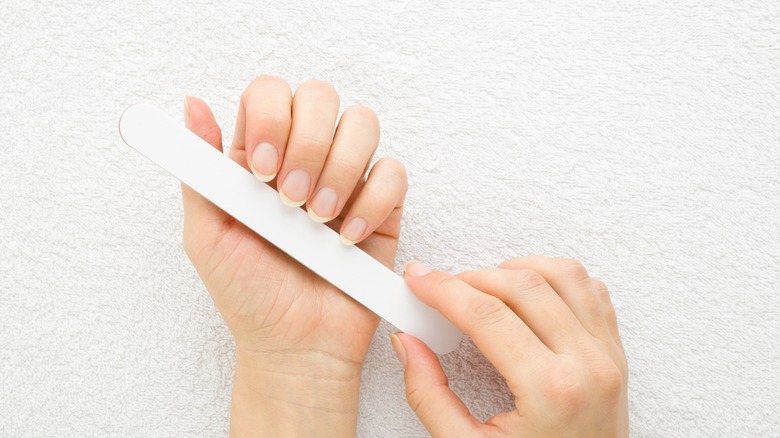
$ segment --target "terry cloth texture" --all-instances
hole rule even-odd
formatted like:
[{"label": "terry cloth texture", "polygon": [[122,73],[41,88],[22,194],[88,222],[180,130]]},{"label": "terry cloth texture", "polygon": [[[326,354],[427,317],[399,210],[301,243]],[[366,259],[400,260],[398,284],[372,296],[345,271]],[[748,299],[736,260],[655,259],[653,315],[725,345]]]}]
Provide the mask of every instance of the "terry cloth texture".
[{"label": "terry cloth texture", "polygon": [[[396,270],[412,258],[451,272],[494,265],[515,255],[540,254],[578,258],[611,288],[630,365],[631,429],[635,437],[780,436],[780,271],[780,3],[773,1],[715,2],[688,1],[416,2],[167,1],[1,1],[0,69],[0,436],[223,436],[227,433],[234,348],[229,334],[182,249],[179,183],[123,144],[117,133],[118,116],[129,104],[150,100],[180,118],[185,94],[203,97],[213,108],[230,145],[239,95],[256,74],[280,74],[295,87],[311,77],[331,82],[342,96],[341,109],[360,102],[376,110],[383,128],[379,155],[400,158],[408,168],[410,185]],[[419,437],[426,433],[405,402],[401,367],[390,348],[388,324],[381,324],[365,364],[359,422],[360,437]],[[482,420],[513,406],[505,383],[469,340],[443,359],[452,387]]]}]

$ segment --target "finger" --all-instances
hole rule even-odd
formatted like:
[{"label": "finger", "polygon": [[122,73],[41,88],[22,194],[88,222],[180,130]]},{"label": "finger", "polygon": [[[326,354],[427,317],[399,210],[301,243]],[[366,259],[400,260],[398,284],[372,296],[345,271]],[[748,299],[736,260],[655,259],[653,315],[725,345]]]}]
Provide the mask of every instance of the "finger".
[{"label": "finger", "polygon": [[602,314],[613,340],[622,347],[616,315],[607,286],[600,280],[593,278],[591,280],[594,289],[599,298],[599,302]]},{"label": "finger", "polygon": [[474,288],[496,297],[509,306],[549,349],[557,353],[570,353],[580,351],[584,341],[592,340],[568,307],[539,273],[526,269],[517,270],[503,269],[484,269],[484,270],[464,272],[458,275],[460,279]]},{"label": "finger", "polygon": [[307,206],[307,210],[312,218],[319,222],[326,222],[338,216],[355,188],[357,183],[363,175],[379,142],[379,122],[373,111],[364,106],[356,105],[346,110],[341,117],[334,138],[331,148],[320,176],[317,182],[312,199]]},{"label": "finger", "polygon": [[620,367],[624,376],[628,376],[628,365],[623,344],[619,332],[616,315],[607,286],[601,281],[594,278],[592,280],[595,291],[598,294],[603,316],[608,326],[614,348],[610,349],[610,353],[615,361]]},{"label": "finger", "polygon": [[389,158],[383,158],[378,161],[371,170],[366,182],[350,207],[344,219],[340,232],[342,240],[347,244],[354,244],[363,240],[370,235],[387,220],[390,215],[401,209],[408,186],[406,171],[401,163],[397,160]]},{"label": "finger", "polygon": [[262,181],[270,181],[277,175],[288,140],[291,123],[291,107],[292,97],[289,84],[281,78],[264,75],[256,78],[247,88],[242,95],[236,126],[237,133],[243,132],[243,138],[238,134],[234,139],[233,148],[246,151],[245,157],[250,170]]},{"label": "finger", "polygon": [[319,177],[332,143],[335,124],[339,106],[339,97],[331,85],[320,81],[306,81],[298,88],[292,102],[292,125],[289,141],[284,156],[277,183],[279,188],[279,193],[284,203],[291,206],[302,206],[309,198],[313,188]]},{"label": "finger", "polygon": [[448,386],[448,380],[435,354],[422,342],[410,335],[403,333],[391,334],[391,343],[404,367],[404,373],[407,401],[409,405],[432,436],[468,436],[483,426],[469,411],[463,402]]},{"label": "finger", "polygon": [[474,288],[455,276],[439,271],[434,271],[416,262],[409,262],[404,267],[404,276],[409,287],[424,303],[435,309],[471,338],[484,355],[507,380],[513,390],[522,391],[528,376],[535,375],[535,370],[556,359],[554,355],[519,317],[499,299]]},{"label": "finger", "polygon": [[244,106],[243,99],[240,99],[236,120],[234,134],[230,148],[227,155],[234,161],[250,172],[251,170],[249,165],[247,152],[245,147],[246,113]]},{"label": "finger", "polygon": [[547,257],[532,256],[513,259],[503,263],[498,267],[508,269],[529,269],[540,273],[558,294],[585,328],[596,338],[605,339],[608,335],[608,329],[602,315],[598,297],[593,288],[591,280],[587,271],[579,261],[571,259],[555,259]]},{"label": "finger", "polygon": [[[184,214],[185,242],[193,230],[198,230],[198,233],[209,233],[221,226],[227,216],[223,211],[185,184],[181,184]],[[197,97],[187,96],[185,100],[185,113],[184,118],[187,128],[221,152],[222,148],[222,134],[211,110],[205,102]]]}]

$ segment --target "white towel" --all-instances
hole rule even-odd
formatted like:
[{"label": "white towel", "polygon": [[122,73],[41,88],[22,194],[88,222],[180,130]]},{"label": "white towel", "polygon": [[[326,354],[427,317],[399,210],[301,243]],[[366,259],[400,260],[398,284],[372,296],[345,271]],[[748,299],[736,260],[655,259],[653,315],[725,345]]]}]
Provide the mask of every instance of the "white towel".
[{"label": "white towel", "polygon": [[[780,436],[780,298],[780,90],[779,7],[776,2],[547,2],[282,2],[51,1],[1,2],[0,65],[0,436],[225,436],[228,427],[233,343],[181,247],[181,210],[177,181],[121,143],[116,126],[121,110],[137,101],[153,101],[180,117],[185,93],[200,96],[212,105],[230,144],[239,95],[255,74],[278,74],[296,85],[309,78],[328,80],[341,92],[342,108],[361,102],[377,110],[383,128],[380,154],[402,159],[411,179],[397,266],[411,257],[452,272],[492,265],[512,256],[536,253],[579,258],[611,287],[630,364],[630,407],[633,437]],[[401,437],[426,435],[405,401],[401,369],[386,338],[391,327],[382,324],[365,363],[358,435],[365,437]],[[512,407],[512,399],[500,377],[470,342],[442,359],[454,388],[480,420]]]}]

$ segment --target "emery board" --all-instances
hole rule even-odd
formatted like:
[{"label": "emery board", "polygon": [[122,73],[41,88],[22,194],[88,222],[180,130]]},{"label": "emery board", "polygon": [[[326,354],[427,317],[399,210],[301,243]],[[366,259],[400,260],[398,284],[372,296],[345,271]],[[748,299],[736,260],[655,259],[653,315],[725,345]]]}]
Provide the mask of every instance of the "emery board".
[{"label": "emery board", "polygon": [[435,352],[441,354],[448,353],[458,346],[462,333],[437,311],[421,302],[410,290],[402,278],[356,246],[343,244],[338,234],[325,225],[313,221],[304,210],[287,206],[282,203],[276,191],[152,104],[136,104],[125,110],[120,119],[119,128],[120,134],[125,143],[164,169],[268,241],[399,329],[416,337],[424,342]]}]

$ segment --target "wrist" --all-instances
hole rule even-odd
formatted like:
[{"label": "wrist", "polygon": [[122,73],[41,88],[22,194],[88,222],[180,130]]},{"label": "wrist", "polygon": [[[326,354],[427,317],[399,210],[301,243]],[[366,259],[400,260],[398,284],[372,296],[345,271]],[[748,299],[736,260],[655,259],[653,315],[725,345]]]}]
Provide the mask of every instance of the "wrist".
[{"label": "wrist", "polygon": [[231,436],[316,436],[354,436],[356,425],[362,364],[346,361],[321,352],[307,351],[303,352],[289,351],[284,353],[262,354],[238,350],[236,356],[236,362],[231,409]]}]

